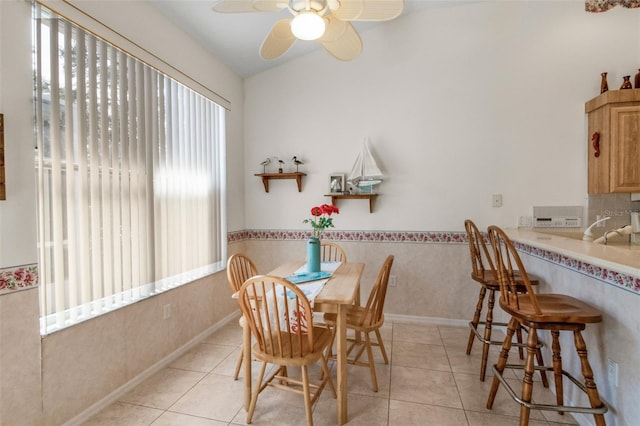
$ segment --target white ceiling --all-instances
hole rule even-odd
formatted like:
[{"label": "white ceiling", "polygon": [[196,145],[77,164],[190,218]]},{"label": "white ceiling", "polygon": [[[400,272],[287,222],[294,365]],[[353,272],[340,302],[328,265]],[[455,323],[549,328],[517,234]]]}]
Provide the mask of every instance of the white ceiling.
[{"label": "white ceiling", "polygon": [[[201,43],[218,58],[242,77],[250,76],[312,51],[321,47],[316,42],[297,40],[289,51],[277,59],[268,61],[261,58],[259,52],[262,41],[277,20],[290,16],[287,8],[280,12],[232,13],[217,13],[211,9],[216,0],[148,0],[175,24]],[[403,15],[428,7],[439,7],[459,4],[468,2],[463,0],[406,0]],[[356,29],[361,32],[374,25],[379,25],[385,23],[353,22]]]}]

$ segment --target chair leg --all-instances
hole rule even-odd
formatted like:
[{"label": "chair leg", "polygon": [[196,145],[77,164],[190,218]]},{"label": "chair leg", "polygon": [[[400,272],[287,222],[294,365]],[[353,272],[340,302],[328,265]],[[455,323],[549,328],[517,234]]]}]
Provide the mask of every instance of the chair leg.
[{"label": "chair leg", "polygon": [[[512,339],[517,327],[521,327],[519,323],[516,319],[512,317],[508,325],[505,338],[498,361],[496,365],[497,374],[502,375],[506,366],[510,349],[512,345]],[[487,401],[486,408],[491,410],[500,384],[498,377],[494,376]]]},{"label": "chair leg", "polygon": [[364,333],[365,338],[365,342],[371,375],[372,383],[374,392],[378,392],[378,386],[375,368],[375,363],[374,361],[372,347],[370,337],[368,332]]},{"label": "chair leg", "polygon": [[303,386],[303,394],[306,414],[307,422],[308,426],[313,426],[312,410],[309,381],[307,366],[305,364],[301,367]]},{"label": "chair leg", "polygon": [[378,345],[380,348],[385,364],[389,363],[387,355],[384,344],[382,340],[381,333],[380,335],[379,329],[375,329],[376,336],[378,341]]},{"label": "chair leg", "polygon": [[[554,330],[551,331],[552,339],[552,361],[554,376],[554,380],[556,396],[556,404],[560,406],[564,405],[563,396],[563,388],[562,365],[561,348],[559,340],[559,331]],[[561,414],[565,414],[562,411]]]},{"label": "chair leg", "polygon": [[469,336],[466,352],[467,355],[470,355],[475,338],[475,331],[480,321],[481,313],[483,305],[484,299],[487,289],[487,287],[483,285],[480,290],[478,301],[476,307],[473,318],[470,324],[472,327]]},{"label": "chair leg", "polygon": [[256,405],[258,395],[261,391],[262,386],[262,382],[266,368],[267,363],[263,361],[260,371],[256,380],[249,408],[246,419],[246,421],[249,425],[252,421],[252,419]]},{"label": "chair leg", "polygon": [[[539,371],[543,385],[546,388],[550,387],[549,386],[549,382],[546,373],[547,372],[543,369],[539,370]],[[544,362],[541,349],[542,348],[538,347],[536,353],[536,357],[538,366],[544,366]]]},{"label": "chair leg", "polygon": [[[592,408],[599,408],[603,406],[593,377],[593,373],[588,360],[586,345],[579,330],[575,330],[574,333],[574,341],[577,352],[581,362],[581,367],[590,404]],[[604,414],[594,414],[594,418],[597,426],[605,426]]]},{"label": "chair leg", "polygon": [[480,372],[480,380],[483,381],[485,380],[487,360],[489,351],[492,332],[493,314],[493,310],[495,303],[495,290],[489,289],[489,294],[487,312],[485,322],[484,336],[485,342],[483,342],[482,354]]},{"label": "chair leg", "polygon": [[334,398],[337,398],[337,394],[336,391],[327,363],[328,357],[324,357],[321,357],[321,365],[322,369],[321,380],[325,381],[326,380],[332,392]]},{"label": "chair leg", "polygon": [[[529,403],[531,402],[533,389],[533,376],[535,372],[535,360],[538,342],[537,331],[535,328],[530,327],[529,329],[527,343],[527,352],[524,365],[524,376],[522,386],[522,392],[521,397],[522,401]],[[520,426],[526,426],[529,424],[530,408],[525,405],[521,405],[520,410]]]},{"label": "chair leg", "polygon": [[524,360],[524,350],[522,345],[523,341],[522,334],[522,329],[521,327],[516,330],[516,336],[518,344],[518,348],[519,356],[521,360]]},{"label": "chair leg", "polygon": [[236,366],[234,376],[234,380],[238,380],[240,370],[243,362],[244,350],[242,347],[241,350]]}]

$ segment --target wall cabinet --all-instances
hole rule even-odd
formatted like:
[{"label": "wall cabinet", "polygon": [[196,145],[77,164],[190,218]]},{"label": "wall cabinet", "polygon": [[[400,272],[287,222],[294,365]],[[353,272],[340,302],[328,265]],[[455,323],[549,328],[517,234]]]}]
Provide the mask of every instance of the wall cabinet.
[{"label": "wall cabinet", "polygon": [[585,105],[585,111],[588,116],[588,193],[593,194],[617,192],[621,193],[640,192],[640,89],[627,89],[606,92],[589,101]]}]

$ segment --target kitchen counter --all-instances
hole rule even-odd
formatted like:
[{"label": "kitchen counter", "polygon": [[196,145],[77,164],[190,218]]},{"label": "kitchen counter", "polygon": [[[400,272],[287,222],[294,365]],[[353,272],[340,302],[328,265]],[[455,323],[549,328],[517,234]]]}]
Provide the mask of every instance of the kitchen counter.
[{"label": "kitchen counter", "polygon": [[[640,245],[633,245],[627,242],[627,238],[610,241],[607,245],[584,241],[580,239],[568,237],[572,233],[566,233],[558,232],[559,235],[553,235],[551,229],[539,232],[534,230],[522,229],[505,229],[505,231],[513,241],[539,249],[559,254],[571,259],[611,271],[627,275],[640,281]],[[579,236],[576,231],[575,236]]]}]

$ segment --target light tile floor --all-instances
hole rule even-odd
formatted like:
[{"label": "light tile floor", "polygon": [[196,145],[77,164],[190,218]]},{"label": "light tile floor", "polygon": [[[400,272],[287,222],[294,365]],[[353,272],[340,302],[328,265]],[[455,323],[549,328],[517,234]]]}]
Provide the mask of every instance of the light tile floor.
[{"label": "light tile floor", "polygon": [[[488,367],[486,382],[479,381],[479,372],[481,345],[476,340],[470,357],[465,354],[469,328],[403,323],[386,323],[382,333],[391,363],[385,366],[379,351],[375,351],[379,388],[378,393],[371,391],[369,370],[365,367],[348,366],[348,425],[444,425],[497,426],[518,424],[519,407],[503,389],[499,390],[493,410],[486,410],[485,404],[492,377]],[[162,370],[90,420],[84,425],[169,426],[210,426],[245,425],[246,412],[243,407],[243,390],[242,373],[238,381],[233,381],[233,373],[240,350],[242,337],[237,321],[231,321],[172,364]],[[259,397],[252,425],[302,425],[306,423],[302,396],[267,388]],[[314,407],[314,425],[336,425],[336,403],[327,387]],[[569,414],[562,416],[552,412],[533,411],[530,426],[577,424]],[[548,402],[554,399],[553,394],[538,383],[534,388],[533,401]],[[493,364],[498,354],[498,347],[492,346],[489,363]],[[517,376],[513,372],[512,384],[519,390]],[[260,364],[254,363],[254,374]]]}]

